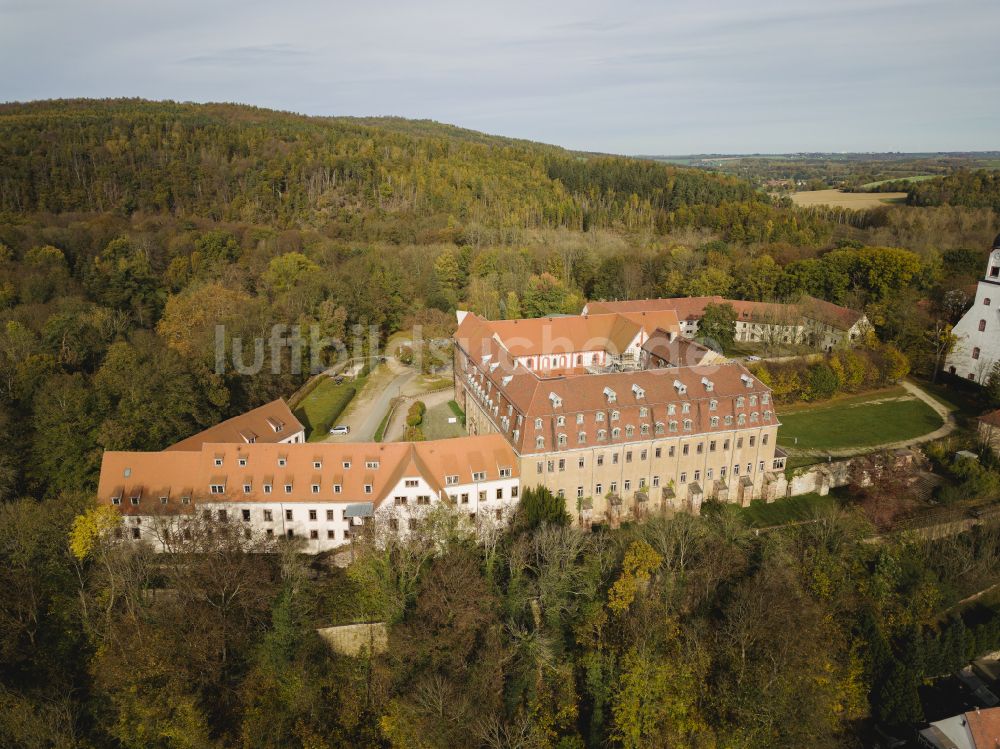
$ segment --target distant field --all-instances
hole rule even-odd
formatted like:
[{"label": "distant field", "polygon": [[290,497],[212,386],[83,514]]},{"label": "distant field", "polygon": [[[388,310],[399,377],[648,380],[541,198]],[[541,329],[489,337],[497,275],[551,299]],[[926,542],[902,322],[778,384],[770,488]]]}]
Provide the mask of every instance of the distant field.
[{"label": "distant field", "polygon": [[802,207],[823,206],[838,207],[862,210],[878,207],[888,204],[903,204],[907,196],[906,192],[872,193],[848,193],[833,189],[809,191],[792,193],[790,197],[795,204]]},{"label": "distant field", "polygon": [[778,435],[779,445],[800,450],[821,450],[861,448],[918,437],[940,428],[943,420],[932,408],[900,387],[896,387],[864,395],[838,399],[814,405],[802,405],[778,411],[781,424]]},{"label": "distant field", "polygon": [[943,175],[936,175],[930,174],[928,175],[919,175],[886,179],[861,185],[861,189],[871,189],[890,182],[918,182],[936,178]]}]

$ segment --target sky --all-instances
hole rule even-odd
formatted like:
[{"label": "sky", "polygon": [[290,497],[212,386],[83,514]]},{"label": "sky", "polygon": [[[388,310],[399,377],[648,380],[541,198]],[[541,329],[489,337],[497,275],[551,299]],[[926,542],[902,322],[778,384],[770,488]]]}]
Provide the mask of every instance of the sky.
[{"label": "sky", "polygon": [[110,97],[237,102],[316,115],[388,115],[432,119],[482,131],[594,151],[630,154],[744,153],[748,152],[1000,150],[1000,0],[547,0],[494,2],[427,0],[0,0],[0,102],[73,97]]}]

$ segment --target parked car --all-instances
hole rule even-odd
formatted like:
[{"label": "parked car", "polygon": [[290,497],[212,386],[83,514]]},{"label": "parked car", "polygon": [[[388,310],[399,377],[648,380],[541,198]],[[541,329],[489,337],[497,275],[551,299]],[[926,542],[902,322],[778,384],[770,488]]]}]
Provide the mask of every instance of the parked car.
[{"label": "parked car", "polygon": [[746,357],[746,360],[752,362],[760,361],[761,357],[757,355],[750,355]]},{"label": "parked car", "polygon": [[333,427],[328,431],[332,435],[347,435],[350,430],[349,426],[345,425],[338,425]]}]

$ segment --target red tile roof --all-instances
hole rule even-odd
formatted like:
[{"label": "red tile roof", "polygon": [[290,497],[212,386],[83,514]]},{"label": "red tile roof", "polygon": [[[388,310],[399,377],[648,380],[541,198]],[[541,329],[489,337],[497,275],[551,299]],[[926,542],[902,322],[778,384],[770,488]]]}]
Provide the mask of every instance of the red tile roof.
[{"label": "red tile roof", "polygon": [[[458,475],[458,484],[472,484],[474,472],[482,471],[489,481],[498,480],[500,468],[510,469],[512,478],[520,475],[517,455],[499,434],[414,443],[393,443],[205,444],[197,451],[130,452],[108,451],[103,456],[98,492],[99,501],[110,504],[113,496],[122,496],[120,508],[125,514],[152,514],[189,511],[190,505],[182,505],[181,497],[190,497],[192,501],[283,502],[381,502],[403,477],[422,477],[438,492],[447,485],[446,475]],[[224,484],[225,494],[211,494],[210,484]],[[137,506],[129,501],[134,493],[141,497]],[[320,493],[312,493],[312,484],[320,484]],[[292,484],[291,494],[284,493],[285,484]],[[270,493],[263,492],[265,483],[273,486]],[[340,484],[341,492],[334,493],[334,484]],[[167,504],[161,504],[159,497],[168,497]],[[371,484],[372,492],[365,492],[365,484]],[[249,492],[243,492],[245,483],[251,487]],[[379,464],[369,469],[368,462]]]},{"label": "red tile roof", "polygon": [[303,430],[303,426],[294,415],[284,400],[280,398],[262,406],[224,421],[168,447],[167,450],[176,451],[200,450],[203,445],[209,443],[277,443]]}]

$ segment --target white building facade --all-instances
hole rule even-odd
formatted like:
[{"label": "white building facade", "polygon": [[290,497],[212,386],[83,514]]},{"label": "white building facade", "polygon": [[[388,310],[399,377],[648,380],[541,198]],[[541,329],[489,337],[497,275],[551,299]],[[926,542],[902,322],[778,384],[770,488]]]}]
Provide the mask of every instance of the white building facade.
[{"label": "white building facade", "polygon": [[974,303],[953,328],[956,342],[945,363],[946,369],[952,374],[982,384],[987,380],[995,363],[1000,360],[1000,236],[998,234],[988,260],[985,275],[978,283]]}]

